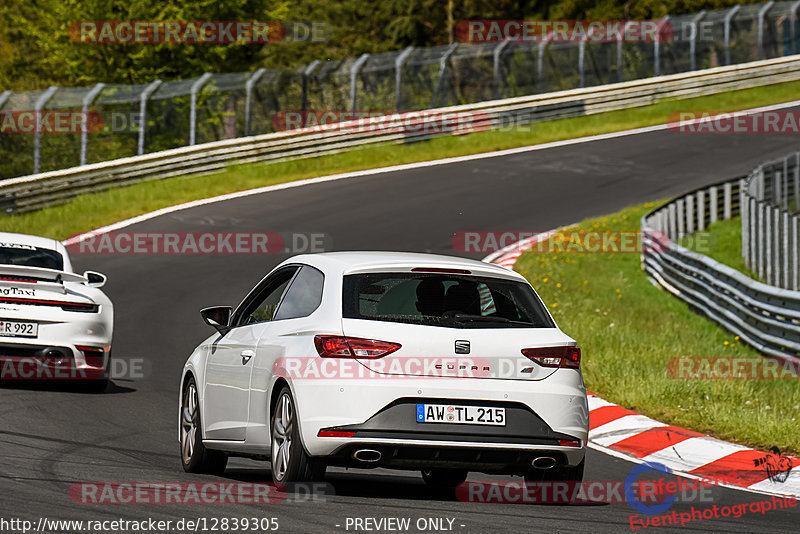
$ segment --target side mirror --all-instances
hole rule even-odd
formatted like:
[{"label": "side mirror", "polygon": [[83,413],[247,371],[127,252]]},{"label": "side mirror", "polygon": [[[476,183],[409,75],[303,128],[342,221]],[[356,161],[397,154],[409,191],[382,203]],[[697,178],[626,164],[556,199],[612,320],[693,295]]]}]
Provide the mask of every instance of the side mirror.
[{"label": "side mirror", "polygon": [[225,335],[231,328],[229,325],[232,311],[232,306],[214,306],[216,307],[203,308],[200,312],[205,323],[215,328],[221,335]]},{"label": "side mirror", "polygon": [[85,271],[83,275],[88,281],[84,284],[89,287],[93,287],[98,288],[102,287],[106,284],[107,280],[106,275],[98,272],[92,271]]}]

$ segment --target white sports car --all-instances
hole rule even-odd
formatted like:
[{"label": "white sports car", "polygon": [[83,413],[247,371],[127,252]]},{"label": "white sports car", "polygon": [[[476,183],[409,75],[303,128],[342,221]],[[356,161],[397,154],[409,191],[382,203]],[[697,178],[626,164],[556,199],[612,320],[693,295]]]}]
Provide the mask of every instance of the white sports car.
[{"label": "white sports car", "polygon": [[327,466],[374,467],[420,470],[428,484],[452,487],[464,481],[469,471],[526,476],[530,480],[582,480],[588,427],[588,408],[577,343],[560,330],[533,289],[521,275],[501,267],[476,261],[436,255],[380,252],[338,252],[290,257],[259,282],[237,307],[221,306],[201,310],[203,319],[218,330],[193,351],[183,370],[179,408],[179,441],[184,470],[192,472],[224,472],[229,455],[271,460],[273,481],[280,484],[322,477]]},{"label": "white sports car", "polygon": [[42,237],[11,233],[0,233],[0,380],[76,380],[94,390],[103,391],[107,384],[113,325],[113,305],[100,288],[106,283],[106,276],[89,270],[81,275],[74,273],[67,250],[60,242]]}]

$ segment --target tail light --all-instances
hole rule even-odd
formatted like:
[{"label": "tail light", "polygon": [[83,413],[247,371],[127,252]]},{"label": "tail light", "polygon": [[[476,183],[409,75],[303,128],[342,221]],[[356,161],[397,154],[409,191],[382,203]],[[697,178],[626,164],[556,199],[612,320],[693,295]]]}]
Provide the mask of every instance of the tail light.
[{"label": "tail light", "polygon": [[96,313],[99,311],[99,305],[95,304],[59,301],[42,300],[36,299],[10,298],[0,298],[0,303],[21,304],[44,306],[49,306],[60,307],[65,311]]},{"label": "tail light", "polygon": [[320,356],[324,357],[345,358],[374,359],[381,358],[401,348],[401,344],[389,342],[367,339],[342,336],[324,335],[317,335],[314,340],[316,348]]},{"label": "tail light", "polygon": [[581,447],[581,441],[579,440],[559,440],[559,446],[566,447]]},{"label": "tail light", "polygon": [[522,354],[534,362],[543,367],[560,368],[580,368],[581,352],[579,348],[568,346],[561,347],[553,347],[531,348],[522,349]]},{"label": "tail light", "polygon": [[319,430],[318,437],[354,437],[356,433],[355,431],[347,431],[325,430]]}]

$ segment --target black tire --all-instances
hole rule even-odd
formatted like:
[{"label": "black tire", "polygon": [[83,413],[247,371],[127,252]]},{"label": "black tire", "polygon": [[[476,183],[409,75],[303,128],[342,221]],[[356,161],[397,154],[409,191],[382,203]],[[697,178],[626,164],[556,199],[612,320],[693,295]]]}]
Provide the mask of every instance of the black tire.
[{"label": "black tire", "polygon": [[583,460],[576,466],[557,466],[550,469],[532,469],[525,474],[525,482],[583,482],[585,460]]},{"label": "black tire", "polygon": [[226,468],[228,457],[224,452],[207,449],[202,442],[202,428],[196,384],[194,378],[188,378],[184,387],[179,418],[180,432],[180,447],[182,464],[185,471],[193,473],[222,474]]},{"label": "black tire", "polygon": [[272,479],[276,484],[285,485],[295,482],[301,482],[324,479],[326,466],[323,461],[309,457],[302,446],[294,401],[290,389],[284,385],[279,394],[272,412],[271,423],[271,453]]},{"label": "black tire", "polygon": [[451,489],[466,481],[468,475],[468,471],[459,469],[433,468],[431,469],[425,469],[421,471],[423,479],[428,486],[440,489]]}]

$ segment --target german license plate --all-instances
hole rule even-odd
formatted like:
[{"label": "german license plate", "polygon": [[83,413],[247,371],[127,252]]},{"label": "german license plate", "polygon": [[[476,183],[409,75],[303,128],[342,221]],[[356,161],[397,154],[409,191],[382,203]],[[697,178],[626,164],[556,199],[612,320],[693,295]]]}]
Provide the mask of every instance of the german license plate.
[{"label": "german license plate", "polygon": [[434,404],[416,404],[416,419],[418,423],[443,423],[505,426],[506,422],[505,412],[505,408],[471,406]]},{"label": "german license plate", "polygon": [[0,336],[21,337],[37,337],[38,333],[38,324],[33,322],[24,322],[5,320],[0,320]]}]

